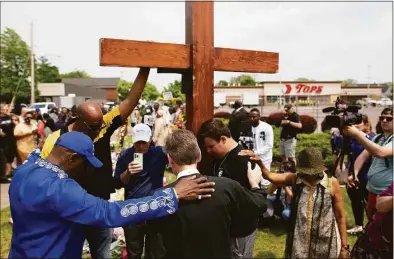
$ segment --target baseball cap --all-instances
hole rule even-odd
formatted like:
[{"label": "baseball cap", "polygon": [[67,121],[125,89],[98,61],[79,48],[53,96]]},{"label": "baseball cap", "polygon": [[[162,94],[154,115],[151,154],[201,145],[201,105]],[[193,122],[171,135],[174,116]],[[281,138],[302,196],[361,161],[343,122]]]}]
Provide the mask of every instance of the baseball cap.
[{"label": "baseball cap", "polygon": [[284,107],[285,110],[288,110],[292,108],[292,104],[285,104]]},{"label": "baseball cap", "polygon": [[55,145],[64,147],[84,157],[93,167],[98,168],[102,166],[103,164],[99,159],[94,156],[94,145],[91,139],[86,135],[80,132],[73,131],[64,134],[60,136]]},{"label": "baseball cap", "polygon": [[137,124],[132,130],[132,139],[133,143],[139,142],[140,141],[149,142],[150,139],[152,134],[150,127],[148,125],[144,124],[140,123],[142,124]]}]

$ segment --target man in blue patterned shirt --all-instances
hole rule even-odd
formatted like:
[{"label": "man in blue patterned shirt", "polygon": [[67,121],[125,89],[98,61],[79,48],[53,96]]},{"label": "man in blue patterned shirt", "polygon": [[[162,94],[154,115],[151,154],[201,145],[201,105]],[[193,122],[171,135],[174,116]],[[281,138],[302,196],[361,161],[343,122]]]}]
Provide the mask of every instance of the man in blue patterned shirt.
[{"label": "man in blue patterned shirt", "polygon": [[171,188],[160,189],[151,196],[123,201],[111,202],[92,196],[82,189],[79,183],[83,182],[85,177],[85,167],[87,162],[98,169],[102,164],[94,155],[94,149],[92,140],[82,133],[73,131],[62,135],[57,141],[54,148],[46,159],[39,158],[35,153],[28,158],[23,165],[16,169],[9,191],[12,218],[14,219],[12,240],[9,258],[81,258],[85,235],[83,225],[91,225],[99,227],[115,227],[144,221],[170,215],[178,210],[178,200],[183,199],[198,199],[210,197],[214,183],[204,182],[199,179],[189,179]]}]

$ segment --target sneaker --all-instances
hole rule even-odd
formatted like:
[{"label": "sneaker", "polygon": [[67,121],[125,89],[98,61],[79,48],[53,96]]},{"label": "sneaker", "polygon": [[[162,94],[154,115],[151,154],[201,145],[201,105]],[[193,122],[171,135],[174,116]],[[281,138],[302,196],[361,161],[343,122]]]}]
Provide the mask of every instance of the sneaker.
[{"label": "sneaker", "polygon": [[347,233],[352,234],[356,234],[363,231],[363,227],[361,226],[354,226],[354,227],[348,230],[347,229]]}]

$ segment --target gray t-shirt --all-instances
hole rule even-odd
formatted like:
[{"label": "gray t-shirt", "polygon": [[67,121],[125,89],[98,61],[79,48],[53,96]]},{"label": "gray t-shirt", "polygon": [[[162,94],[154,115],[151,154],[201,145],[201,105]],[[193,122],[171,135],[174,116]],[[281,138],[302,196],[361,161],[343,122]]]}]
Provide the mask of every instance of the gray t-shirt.
[{"label": "gray t-shirt", "polygon": [[[393,180],[393,160],[392,156],[385,158],[381,158],[373,157],[371,165],[368,172],[368,178],[367,189],[368,191],[378,195],[385,190],[392,184]],[[393,138],[391,136],[386,139],[383,135],[379,140],[377,144],[381,146],[388,147],[392,147]],[[386,161],[389,163],[387,168]],[[375,136],[374,141],[377,136]]]}]

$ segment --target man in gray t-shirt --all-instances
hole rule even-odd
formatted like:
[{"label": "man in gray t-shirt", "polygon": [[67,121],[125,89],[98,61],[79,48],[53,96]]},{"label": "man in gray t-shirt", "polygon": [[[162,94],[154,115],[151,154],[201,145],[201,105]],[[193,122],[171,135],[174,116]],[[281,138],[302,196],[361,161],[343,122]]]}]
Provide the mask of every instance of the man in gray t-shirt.
[{"label": "man in gray t-shirt", "polygon": [[354,181],[358,181],[357,178],[358,173],[366,161],[372,156],[372,163],[368,172],[368,178],[367,189],[369,193],[368,198],[367,215],[370,221],[376,209],[376,196],[389,187],[393,180],[393,149],[392,145],[393,133],[393,112],[392,108],[385,108],[382,112],[379,118],[380,123],[383,133],[376,136],[372,141],[365,137],[365,134],[361,133],[356,127],[352,126],[344,128],[344,134],[352,137],[358,141],[365,149],[358,157],[354,165],[354,172],[356,176],[356,179],[351,179],[350,184]]}]

